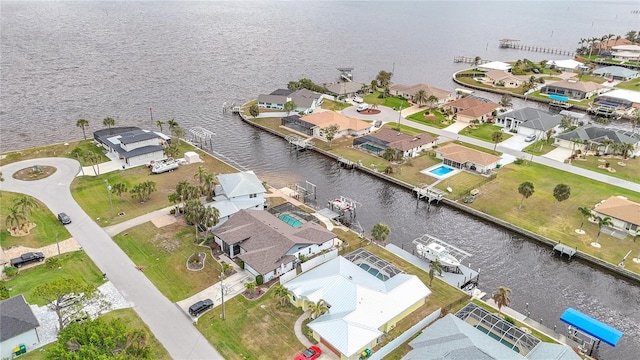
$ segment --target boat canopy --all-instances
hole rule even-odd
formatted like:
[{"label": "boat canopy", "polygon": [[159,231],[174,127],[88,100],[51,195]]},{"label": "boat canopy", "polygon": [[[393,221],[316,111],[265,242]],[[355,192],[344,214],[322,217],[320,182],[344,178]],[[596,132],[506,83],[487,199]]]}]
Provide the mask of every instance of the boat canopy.
[{"label": "boat canopy", "polygon": [[624,333],[620,331],[572,308],[569,308],[561,315],[560,320],[593,337],[615,347],[619,340]]}]

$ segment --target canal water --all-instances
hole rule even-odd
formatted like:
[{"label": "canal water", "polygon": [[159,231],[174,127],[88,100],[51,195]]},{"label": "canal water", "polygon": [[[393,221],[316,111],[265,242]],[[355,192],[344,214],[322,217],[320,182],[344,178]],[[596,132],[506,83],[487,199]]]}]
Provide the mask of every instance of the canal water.
[{"label": "canal water", "polygon": [[411,241],[426,232],[475,255],[467,260],[480,274],[480,288],[490,294],[500,285],[513,289],[512,307],[524,313],[526,302],[533,318],[552,328],[567,329],[558,319],[566,307],[573,307],[626,332],[616,349],[603,345],[600,352],[602,359],[636,359],[640,351],[640,288],[578,261],[565,261],[553,256],[550,250],[495,226],[445,206],[426,208],[425,203],[417,203],[410,192],[366,174],[338,168],[334,161],[313,152],[291,152],[283,140],[244,123],[236,116],[222,114],[222,103],[240,103],[306,76],[319,83],[336,81],[338,67],[353,66],[355,80],[369,81],[381,69],[394,72],[394,83],[428,83],[451,90],[457,87],[451,80],[451,73],[466,67],[451,60],[458,55],[495,60],[564,58],[547,54],[497,48],[499,38],[516,38],[527,44],[570,49],[577,47],[578,40],[610,33],[623,35],[637,27],[638,16],[631,13],[638,5],[634,2],[300,2],[4,2],[0,3],[0,81],[0,152],[81,138],[83,132],[74,125],[79,118],[89,119],[88,134],[100,128],[103,117],[113,117],[118,125],[156,128],[155,121],[174,119],[185,129],[200,125],[215,133],[212,146],[215,153],[241,168],[255,170],[259,177],[277,188],[307,181],[317,184],[316,207],[324,207],[330,199],[347,195],[362,204],[357,220],[368,233],[376,222],[387,223],[391,229],[390,241],[411,252]]}]

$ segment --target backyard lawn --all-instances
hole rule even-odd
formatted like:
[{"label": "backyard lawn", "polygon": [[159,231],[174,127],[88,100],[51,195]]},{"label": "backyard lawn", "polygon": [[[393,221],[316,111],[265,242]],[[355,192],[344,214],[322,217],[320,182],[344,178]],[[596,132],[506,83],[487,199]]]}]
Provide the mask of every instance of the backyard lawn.
[{"label": "backyard lawn", "polygon": [[363,97],[364,102],[369,104],[373,104],[385,106],[394,109],[399,110],[401,106],[404,110],[412,105],[405,100],[397,97],[391,97],[391,96],[383,98],[378,97],[383,93],[376,91]]},{"label": "backyard lawn", "polygon": [[23,236],[11,236],[7,228],[9,224],[5,224],[6,220],[14,201],[24,195],[10,192],[0,192],[0,218],[5,226],[0,227],[0,246],[4,249],[17,245],[34,248],[39,248],[56,242],[56,233],[60,241],[65,240],[71,237],[65,226],[63,226],[57,218],[44,204],[37,200],[30,197],[38,206],[32,209],[32,213],[28,213],[28,218],[30,223],[35,223],[37,226],[30,230],[30,234]]},{"label": "backyard lawn", "polygon": [[[618,156],[614,158],[609,156],[605,157],[587,156],[586,159],[575,159],[571,161],[571,165],[604,174],[633,182],[638,182],[640,178],[640,158],[633,159],[631,158],[623,159]],[[609,168],[615,170],[615,172],[611,172],[606,168],[599,168],[599,166],[604,166],[609,162]]]},{"label": "backyard lawn", "polygon": [[640,77],[628,81],[622,82],[615,86],[616,88],[620,88],[622,89],[640,91]]},{"label": "backyard lawn", "polygon": [[347,102],[341,102],[324,99],[321,105],[321,108],[324,109],[328,110],[337,111],[343,110],[348,107],[353,106],[351,103]]},{"label": "backyard lawn", "polygon": [[[144,273],[163,294],[172,302],[182,300],[199,292],[219,281],[220,265],[211,255],[211,250],[207,247],[194,245],[195,233],[194,227],[184,225],[183,217],[179,216],[179,221],[158,229],[150,222],[129,229],[125,232],[115,236],[114,240],[136,265],[145,267]],[[186,268],[188,257],[197,252],[206,252],[205,268],[200,271],[191,271]]]},{"label": "backyard lawn", "polygon": [[[436,110],[425,109],[425,110],[415,113],[407,117],[407,119],[429,126],[440,129],[447,127],[454,123],[454,121],[446,119],[441,113]],[[426,117],[425,114],[429,112],[430,117]]]},{"label": "backyard lawn", "polygon": [[[445,192],[447,198],[455,200],[468,195],[471,190],[478,188],[485,183],[491,180],[490,178],[468,172],[459,172],[459,173],[445,179],[438,183],[435,187],[440,190]],[[446,188],[450,187],[453,191],[449,194]]]},{"label": "backyard lawn", "polygon": [[61,254],[59,264],[55,268],[51,269],[47,267],[46,263],[31,268],[20,270],[17,276],[6,282],[11,297],[22,293],[28,303],[35,304],[42,306],[48,304],[44,299],[34,295],[34,289],[39,285],[53,280],[62,279],[77,279],[93,287],[97,287],[104,282],[102,273],[88,256],[82,251]]},{"label": "backyard lawn", "polygon": [[[502,127],[487,123],[483,123],[474,128],[470,125],[465,128],[458,133],[460,135],[467,136],[482,140],[490,143],[494,143],[492,136],[494,132],[501,132]],[[502,141],[506,140],[513,136],[507,132],[502,132]]]},{"label": "backyard lawn", "polygon": [[[73,155],[74,150],[84,154],[93,153],[97,155],[101,162],[110,160],[103,153],[104,149],[103,147],[94,145],[92,138],[91,140],[86,140],[71,142],[64,144],[56,144],[20,150],[2,154],[4,157],[0,157],[0,166],[19,161],[37,158],[52,157],[65,157],[75,159],[79,159],[83,166],[90,166],[91,164],[90,160],[85,157]],[[82,133],[79,128],[80,134]]]}]

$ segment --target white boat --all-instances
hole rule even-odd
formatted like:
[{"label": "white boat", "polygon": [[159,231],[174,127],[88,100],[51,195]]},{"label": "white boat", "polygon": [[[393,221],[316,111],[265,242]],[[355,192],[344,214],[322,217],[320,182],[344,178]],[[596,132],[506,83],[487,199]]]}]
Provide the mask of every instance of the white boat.
[{"label": "white boat", "polygon": [[426,245],[420,244],[416,244],[417,251],[419,255],[433,262],[437,259],[442,266],[446,266],[455,267],[460,265],[459,261],[446,250],[448,249],[437,243],[433,242]]},{"label": "white boat", "polygon": [[178,162],[172,159],[167,159],[169,160],[166,160],[155,162],[151,165],[151,169],[152,173],[157,174],[163,173],[165,172],[172,171],[179,167],[179,166]]},{"label": "white boat", "polygon": [[349,210],[350,208],[350,204],[341,200],[342,199],[336,199],[332,201],[332,205],[336,208],[340,209],[341,210]]}]

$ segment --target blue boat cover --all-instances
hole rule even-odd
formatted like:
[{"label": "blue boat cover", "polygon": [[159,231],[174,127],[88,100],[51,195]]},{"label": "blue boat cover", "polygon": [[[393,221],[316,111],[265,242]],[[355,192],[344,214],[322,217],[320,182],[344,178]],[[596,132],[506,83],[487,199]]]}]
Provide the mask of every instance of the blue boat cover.
[{"label": "blue boat cover", "polygon": [[570,99],[568,97],[564,96],[557,95],[553,94],[551,94],[550,93],[549,98],[553,100],[566,102]]},{"label": "blue boat cover", "polygon": [[610,345],[615,347],[617,343],[624,333],[620,331],[572,308],[569,308],[561,315],[560,320],[576,328],[581,331],[598,339]]}]

